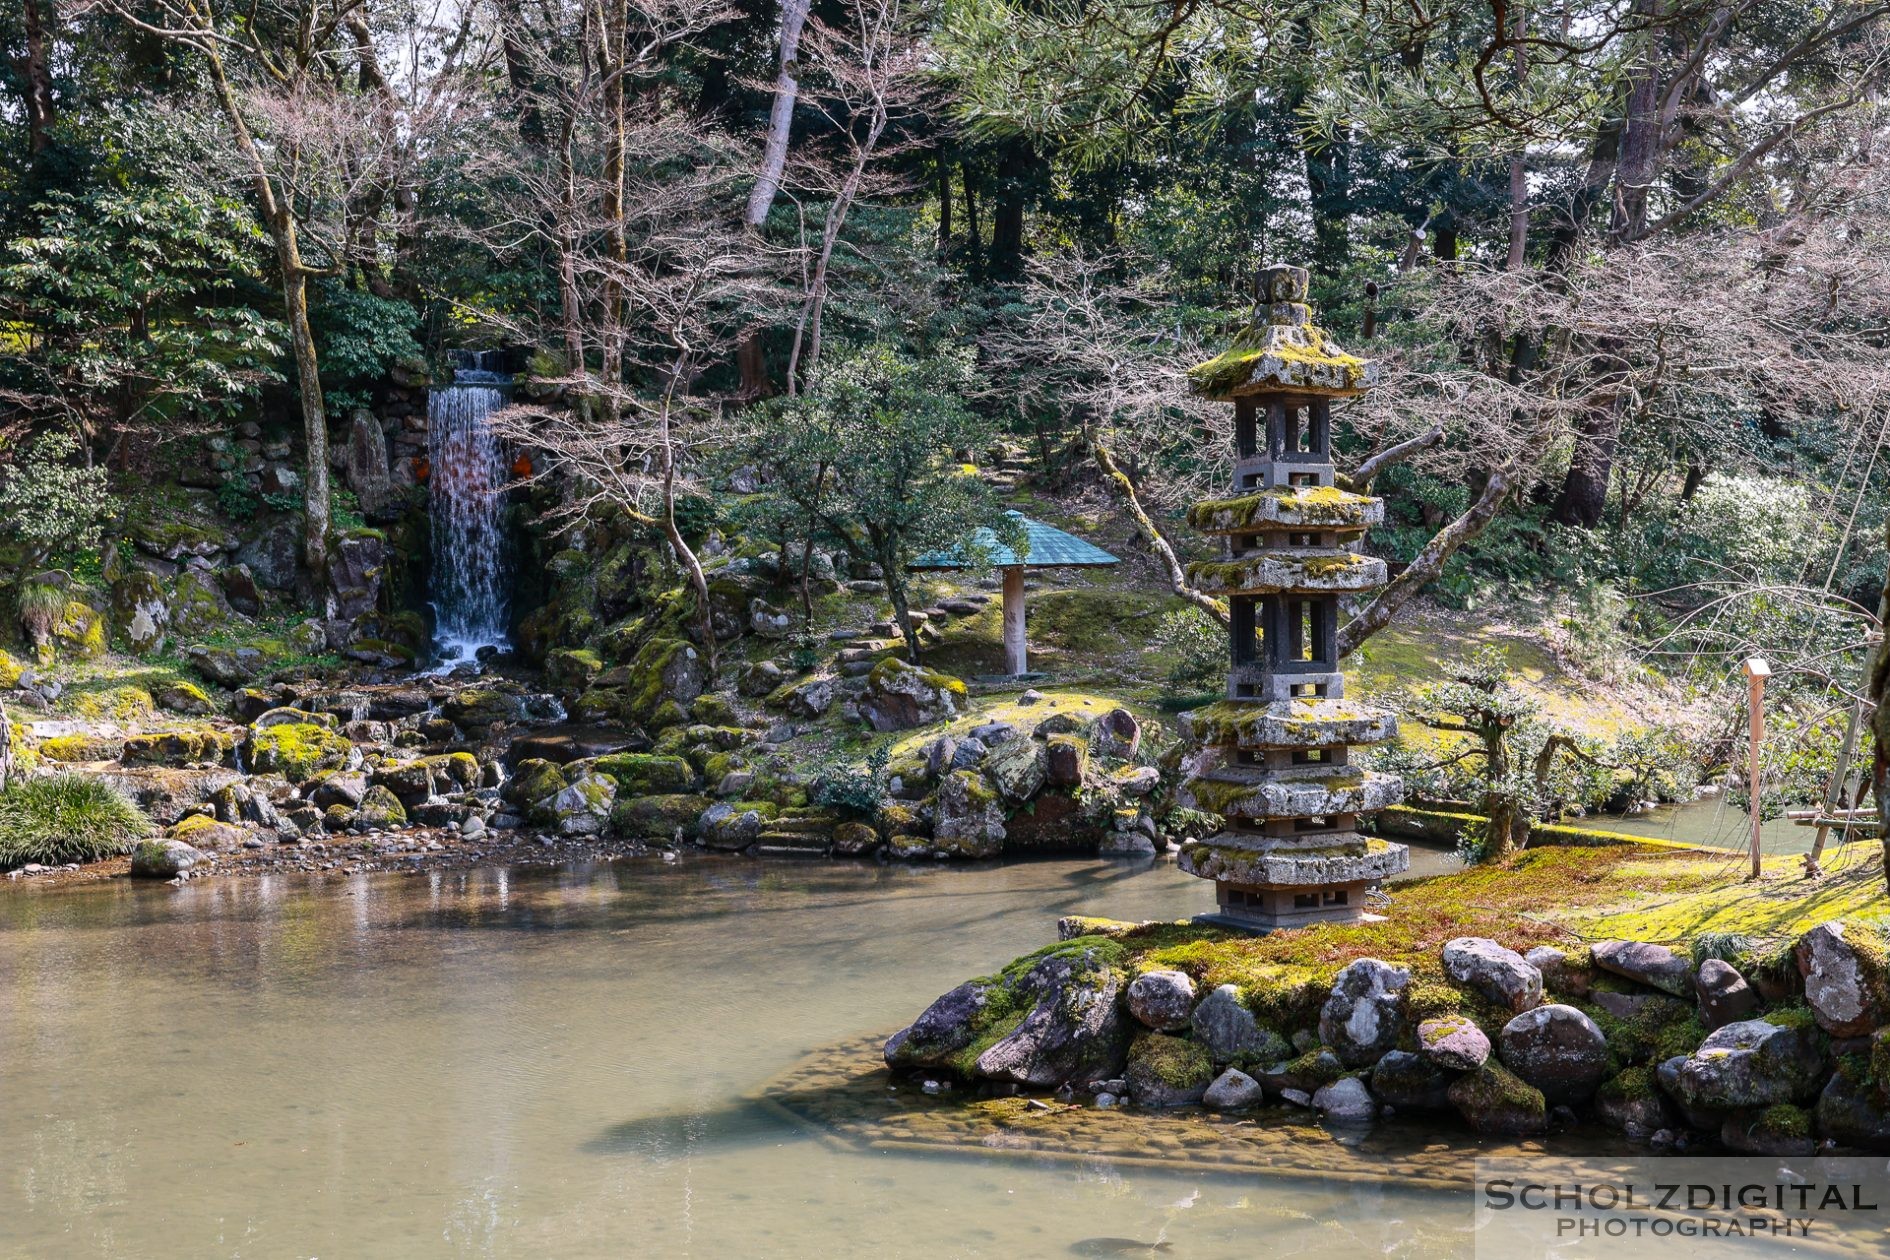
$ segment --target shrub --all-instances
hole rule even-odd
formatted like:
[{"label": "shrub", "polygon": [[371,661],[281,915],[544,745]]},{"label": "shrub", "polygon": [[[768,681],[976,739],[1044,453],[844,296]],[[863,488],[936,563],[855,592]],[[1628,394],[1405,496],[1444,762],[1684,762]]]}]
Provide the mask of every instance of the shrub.
[{"label": "shrub", "polygon": [[78,775],[60,775],[17,782],[0,795],[0,869],[9,869],[29,863],[56,864],[91,861],[127,852],[152,826],[145,814],[122,793],[99,780]]},{"label": "shrub", "polygon": [[1219,680],[1227,670],[1227,632],[1197,608],[1190,607],[1165,613],[1152,636],[1156,647],[1171,660],[1167,680],[1176,688],[1200,688]]},{"label": "shrub", "polygon": [[98,548],[104,521],[117,510],[117,501],[110,492],[106,470],[81,459],[82,445],[77,437],[61,430],[42,434],[23,450],[16,447],[5,448],[0,457],[10,469],[0,488],[0,532],[18,539],[35,565],[65,550]]}]

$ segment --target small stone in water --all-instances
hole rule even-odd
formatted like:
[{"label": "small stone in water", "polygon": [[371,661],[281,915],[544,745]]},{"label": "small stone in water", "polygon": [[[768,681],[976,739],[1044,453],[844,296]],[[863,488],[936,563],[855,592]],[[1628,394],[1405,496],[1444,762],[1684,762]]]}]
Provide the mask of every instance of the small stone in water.
[{"label": "small stone in water", "polygon": [[1100,1108],[1111,1108],[1116,1106],[1118,1102],[1118,1096],[1106,1091],[1096,1094],[1094,1101],[1096,1106]]}]

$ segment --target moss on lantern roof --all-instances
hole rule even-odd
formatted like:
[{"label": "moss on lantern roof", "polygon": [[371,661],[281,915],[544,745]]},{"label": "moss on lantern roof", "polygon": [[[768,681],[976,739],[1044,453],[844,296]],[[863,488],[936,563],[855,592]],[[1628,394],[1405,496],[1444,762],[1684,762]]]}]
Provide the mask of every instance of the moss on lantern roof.
[{"label": "moss on lantern roof", "polygon": [[1224,400],[1268,389],[1335,395],[1358,393],[1375,383],[1376,364],[1343,351],[1323,330],[1307,322],[1253,324],[1237,335],[1232,345],[1218,356],[1188,370],[1193,391],[1206,398]]}]

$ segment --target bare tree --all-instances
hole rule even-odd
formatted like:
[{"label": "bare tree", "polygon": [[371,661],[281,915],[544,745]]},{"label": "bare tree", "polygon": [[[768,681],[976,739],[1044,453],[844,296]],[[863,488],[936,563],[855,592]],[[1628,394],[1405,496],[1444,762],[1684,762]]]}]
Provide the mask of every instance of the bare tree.
[{"label": "bare tree", "polygon": [[845,23],[833,27],[814,18],[805,39],[810,62],[819,70],[819,85],[807,91],[810,103],[828,120],[836,152],[817,155],[802,163],[801,180],[829,198],[811,264],[803,263],[803,292],[786,371],[787,391],[793,395],[818,364],[822,347],[823,317],[830,290],[833,259],[849,214],[861,195],[904,185],[904,176],[876,173],[875,167],[894,151],[885,144],[889,127],[918,110],[927,93],[920,75],[927,54],[904,0],[850,0]]}]

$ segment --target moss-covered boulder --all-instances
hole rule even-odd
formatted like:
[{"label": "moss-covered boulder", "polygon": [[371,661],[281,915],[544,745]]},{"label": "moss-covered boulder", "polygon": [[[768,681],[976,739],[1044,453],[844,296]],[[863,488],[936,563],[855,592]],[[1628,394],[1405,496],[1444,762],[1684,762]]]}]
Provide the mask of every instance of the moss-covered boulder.
[{"label": "moss-covered boulder", "polygon": [[145,518],[131,521],[128,532],[130,539],[136,548],[149,556],[180,564],[193,558],[209,558],[217,556],[229,546],[231,541],[220,530],[183,518],[167,514],[163,519]]},{"label": "moss-covered boulder", "polygon": [[1778,1104],[1762,1110],[1735,1114],[1726,1118],[1720,1129],[1720,1141],[1731,1150],[1770,1156],[1809,1156],[1817,1150],[1817,1141],[1810,1112],[1792,1104]]},{"label": "moss-covered boulder", "polygon": [[89,604],[78,599],[67,599],[52,627],[52,637],[58,652],[73,659],[92,660],[103,656],[107,649],[107,621],[103,614]]},{"label": "moss-covered boulder", "polygon": [[211,815],[199,814],[183,818],[171,828],[169,838],[181,841],[203,852],[225,851],[238,848],[250,833],[243,827],[219,821]]},{"label": "moss-covered boulder", "polygon": [[1541,1091],[1523,1081],[1498,1063],[1491,1061],[1476,1071],[1462,1076],[1449,1086],[1448,1099],[1469,1126],[1480,1134],[1498,1136],[1525,1136],[1541,1133],[1547,1129],[1547,1103]]},{"label": "moss-covered boulder", "polygon": [[859,710],[863,719],[877,731],[885,732],[913,728],[955,716],[966,708],[968,692],[962,680],[894,658],[887,658],[875,666],[867,676],[867,690],[859,701]]},{"label": "moss-covered boulder", "polygon": [[144,570],[134,568],[123,574],[111,587],[110,606],[113,623],[118,626],[127,647],[136,655],[147,655],[161,652],[169,640],[171,621],[170,599],[156,576]]},{"label": "moss-covered boulder", "polygon": [[966,1079],[985,1079],[1041,1089],[1119,1076],[1126,1060],[1132,1028],[1118,1001],[1127,983],[1125,950],[1116,942],[1100,937],[1077,937],[1018,959],[997,975],[970,982],[941,997],[909,1027],[887,1041],[883,1057],[892,1068],[948,1071]]},{"label": "moss-covered boulder", "polygon": [[1673,1089],[1682,1105],[1692,1111],[1756,1109],[1783,1103],[1804,1103],[1815,1097],[1822,1080],[1823,1053],[1818,1041],[1820,1034],[1802,1007],[1803,1019],[1777,1016],[1731,1023],[1711,1033],[1674,1073]]},{"label": "moss-covered boulder", "polygon": [[700,819],[713,803],[707,796],[680,793],[645,796],[619,800],[611,812],[609,823],[611,832],[628,838],[655,841],[686,840],[695,838]]},{"label": "moss-covered boulder", "polygon": [[532,820],[563,835],[575,836],[600,834],[610,818],[618,795],[615,783],[602,775],[584,774],[574,778],[562,789],[546,801],[536,804],[532,811]]},{"label": "moss-covered boulder", "polygon": [[154,698],[160,707],[175,713],[191,716],[206,716],[216,712],[216,704],[202,688],[186,680],[179,679],[156,688]]},{"label": "moss-covered boulder", "polygon": [[1212,1060],[1205,1047],[1191,1040],[1160,1033],[1150,1032],[1137,1038],[1130,1048],[1125,1076],[1131,1099],[1140,1106],[1164,1108],[1199,1104],[1215,1076]]},{"label": "moss-covered boulder", "polygon": [[951,856],[970,858],[992,857],[1002,852],[1005,838],[1005,812],[998,794],[981,773],[975,770],[955,770],[942,781],[937,796],[933,834],[934,848]]},{"label": "moss-covered boulder", "polygon": [[86,763],[116,760],[123,752],[125,741],[123,737],[88,731],[81,731],[42,739],[35,747],[36,754],[45,761],[63,763]]},{"label": "moss-covered boulder", "polygon": [[621,796],[642,796],[682,793],[693,787],[696,781],[696,770],[686,758],[642,753],[618,753],[601,757],[590,763],[590,769],[613,780]]},{"label": "moss-covered boulder", "polygon": [[183,840],[171,838],[153,838],[142,842],[132,851],[130,873],[133,878],[160,879],[169,880],[210,861],[207,854]]},{"label": "moss-covered boulder", "polygon": [[187,568],[174,579],[170,593],[169,609],[171,629],[179,636],[189,638],[205,636],[219,630],[229,622],[233,613],[219,585],[211,574]]},{"label": "moss-covered boulder", "polygon": [[25,664],[4,650],[0,650],[0,690],[8,690],[18,687],[25,671]]},{"label": "moss-covered boulder", "polygon": [[129,737],[124,742],[121,758],[126,765],[182,766],[199,763],[220,764],[228,761],[235,745],[235,739],[228,732],[207,728],[157,732]]},{"label": "moss-covered boulder", "polygon": [[296,722],[275,725],[252,731],[247,746],[247,763],[256,773],[280,773],[292,783],[300,783],[320,771],[344,768],[353,757],[353,746],[346,737],[314,722]]},{"label": "moss-covered boulder", "polygon": [[483,776],[483,771],[477,756],[464,750],[429,756],[423,759],[433,775],[437,788],[442,791],[471,790],[479,786]]},{"label": "moss-covered boulder", "polygon": [[386,763],[374,769],[371,778],[373,783],[395,797],[406,807],[417,806],[432,797],[436,791],[433,769],[424,758],[414,760]]},{"label": "moss-covered boulder", "polygon": [[730,851],[743,850],[756,843],[763,829],[778,816],[779,807],[772,802],[743,800],[717,802],[707,807],[698,818],[697,837],[706,848]]},{"label": "moss-covered boulder", "polygon": [[528,807],[553,796],[564,788],[568,781],[561,767],[551,761],[539,758],[530,758],[520,762],[502,789],[502,799],[514,805]]},{"label": "moss-covered boulder", "polygon": [[378,784],[370,787],[354,810],[351,821],[360,826],[379,829],[405,827],[408,821],[406,810],[398,796],[386,787]]},{"label": "moss-covered boulder", "polygon": [[467,688],[452,695],[441,706],[442,714],[462,729],[483,729],[495,725],[520,721],[525,715],[524,698],[510,692],[494,688]]},{"label": "moss-covered boulder", "polygon": [[545,676],[550,685],[564,695],[575,695],[585,690],[604,672],[604,662],[595,650],[580,648],[560,648],[549,651],[545,658]]}]

